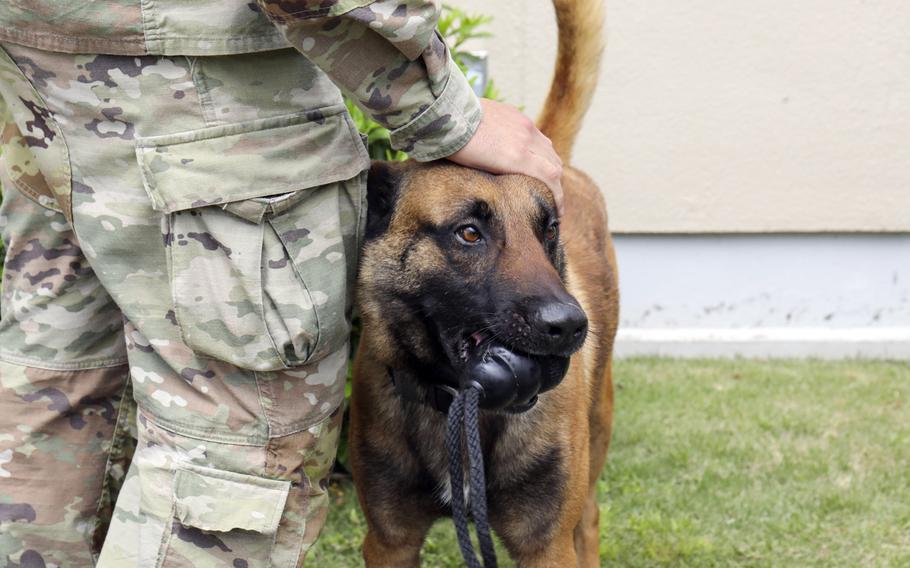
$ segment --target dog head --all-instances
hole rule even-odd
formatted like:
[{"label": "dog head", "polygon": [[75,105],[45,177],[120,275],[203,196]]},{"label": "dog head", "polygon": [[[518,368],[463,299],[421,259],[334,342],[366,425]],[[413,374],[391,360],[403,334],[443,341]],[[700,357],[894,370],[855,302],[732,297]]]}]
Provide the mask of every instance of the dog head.
[{"label": "dog head", "polygon": [[368,184],[369,209],[364,250],[360,266],[359,305],[373,353],[388,367],[406,366],[417,372],[421,380],[459,384],[473,354],[494,345],[528,356],[548,384],[555,386],[566,372],[569,357],[583,345],[587,332],[587,315],[565,287],[565,258],[554,199],[543,183],[522,175],[495,176],[443,162],[431,164],[374,162]]}]

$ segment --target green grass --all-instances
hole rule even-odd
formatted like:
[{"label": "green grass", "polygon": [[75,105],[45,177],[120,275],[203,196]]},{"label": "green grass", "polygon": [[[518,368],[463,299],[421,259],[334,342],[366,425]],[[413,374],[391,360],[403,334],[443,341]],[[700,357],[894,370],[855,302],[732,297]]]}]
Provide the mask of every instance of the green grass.
[{"label": "green grass", "polygon": [[[598,484],[602,515],[601,557],[604,565],[630,567],[677,566],[719,567],[736,566],[837,567],[910,566],[910,366],[901,362],[822,362],[686,361],[639,359],[622,361],[617,365],[615,432],[608,463]],[[366,528],[350,484],[332,486],[334,506],[325,532],[308,558],[308,565],[322,567],[362,566],[358,549]],[[461,566],[453,532],[448,521],[437,523],[423,550],[424,567]]]}]

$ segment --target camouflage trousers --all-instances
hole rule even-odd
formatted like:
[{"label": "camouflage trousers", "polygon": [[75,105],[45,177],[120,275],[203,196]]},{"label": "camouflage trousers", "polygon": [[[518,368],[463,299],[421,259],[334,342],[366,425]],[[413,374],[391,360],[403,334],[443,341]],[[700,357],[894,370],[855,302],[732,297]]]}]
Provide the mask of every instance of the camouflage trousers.
[{"label": "camouflage trousers", "polygon": [[334,84],[294,51],[207,58],[68,55],[4,44],[0,50],[0,105],[2,133],[0,234],[7,245],[0,320],[0,563],[4,566],[292,567],[299,566],[325,521],[327,505],[326,484],[339,436],[346,371],[352,288],[364,221],[366,152]]}]

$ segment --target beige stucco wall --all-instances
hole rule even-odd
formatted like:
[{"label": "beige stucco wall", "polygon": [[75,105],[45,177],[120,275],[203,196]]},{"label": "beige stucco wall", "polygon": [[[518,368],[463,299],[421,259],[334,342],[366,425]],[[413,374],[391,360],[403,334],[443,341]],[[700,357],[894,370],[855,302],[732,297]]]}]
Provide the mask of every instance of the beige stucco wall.
[{"label": "beige stucco wall", "polygon": [[[600,85],[577,148],[574,163],[595,177],[607,196],[614,230],[621,232],[733,232],[910,231],[910,3],[905,0],[768,0],[677,0],[655,1],[612,0],[607,5],[607,49]],[[508,101],[523,106],[533,116],[540,108],[550,80],[555,48],[555,28],[551,5],[545,0],[451,0],[454,5],[494,16],[493,37],[476,45],[491,52],[491,73]]]}]

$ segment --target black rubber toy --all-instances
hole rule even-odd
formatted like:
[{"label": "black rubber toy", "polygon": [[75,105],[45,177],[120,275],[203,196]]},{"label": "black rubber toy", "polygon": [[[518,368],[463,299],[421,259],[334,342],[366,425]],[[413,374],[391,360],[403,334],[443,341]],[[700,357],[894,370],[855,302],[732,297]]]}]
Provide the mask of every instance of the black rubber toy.
[{"label": "black rubber toy", "polygon": [[523,412],[533,407],[537,401],[537,395],[553,388],[559,384],[567,371],[569,362],[568,358],[552,357],[537,357],[513,351],[501,345],[493,344],[478,349],[468,362],[462,380],[462,388],[476,382],[482,392],[480,403],[481,408],[492,410],[503,410],[511,412]]}]

